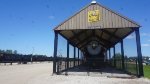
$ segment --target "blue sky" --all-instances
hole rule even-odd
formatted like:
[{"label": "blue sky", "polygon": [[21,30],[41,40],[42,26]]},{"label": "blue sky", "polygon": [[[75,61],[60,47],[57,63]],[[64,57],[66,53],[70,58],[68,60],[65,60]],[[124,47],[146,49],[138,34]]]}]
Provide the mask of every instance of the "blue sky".
[{"label": "blue sky", "polygon": [[[54,40],[53,28],[60,23],[72,15],[91,2],[91,0],[0,0],[0,49],[4,49],[5,50],[7,49],[18,50],[19,53],[28,54],[32,53],[34,47],[34,54],[45,54],[49,56],[53,55],[53,38]],[[143,55],[150,55],[149,48],[150,50],[150,26],[149,28],[150,20],[150,9],[149,11],[150,5],[149,6],[150,0],[98,0],[96,1],[108,7],[117,12],[121,13],[121,14],[130,18],[137,22],[142,26],[140,30],[141,30],[141,37],[142,51]]]}]

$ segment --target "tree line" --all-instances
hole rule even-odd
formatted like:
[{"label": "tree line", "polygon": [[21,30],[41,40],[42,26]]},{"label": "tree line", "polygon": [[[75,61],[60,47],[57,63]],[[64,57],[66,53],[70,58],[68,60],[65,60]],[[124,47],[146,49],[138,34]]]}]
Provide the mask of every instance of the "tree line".
[{"label": "tree line", "polygon": [[1,50],[0,48],[0,53],[11,54],[18,54],[17,50]]},{"label": "tree line", "polygon": [[49,57],[45,55],[37,55],[27,54],[29,55],[18,54],[17,50],[0,50],[0,63],[18,63],[22,64],[20,63],[26,64],[28,62],[37,62],[48,61],[52,61],[53,59],[53,57]]}]

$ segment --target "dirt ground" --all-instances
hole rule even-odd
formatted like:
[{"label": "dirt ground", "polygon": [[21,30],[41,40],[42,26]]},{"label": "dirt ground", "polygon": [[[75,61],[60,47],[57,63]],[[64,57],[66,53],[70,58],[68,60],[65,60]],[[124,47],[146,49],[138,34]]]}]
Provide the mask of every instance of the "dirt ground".
[{"label": "dirt ground", "polygon": [[69,76],[61,75],[52,75],[52,63],[34,63],[36,64],[19,65],[15,64],[11,66],[12,65],[5,65],[7,66],[1,65],[0,66],[0,84],[150,84],[150,80],[143,78],[127,79],[115,78],[111,78],[96,76],[89,76],[67,75]]}]

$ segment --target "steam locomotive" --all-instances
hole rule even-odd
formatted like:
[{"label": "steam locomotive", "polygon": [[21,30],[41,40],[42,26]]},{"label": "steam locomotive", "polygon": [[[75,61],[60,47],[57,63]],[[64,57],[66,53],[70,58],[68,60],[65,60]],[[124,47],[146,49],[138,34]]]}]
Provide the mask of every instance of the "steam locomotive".
[{"label": "steam locomotive", "polygon": [[105,66],[105,48],[104,47],[100,45],[98,41],[91,41],[85,48],[85,54],[84,52],[85,60],[85,64],[90,67],[93,68],[101,68]]}]

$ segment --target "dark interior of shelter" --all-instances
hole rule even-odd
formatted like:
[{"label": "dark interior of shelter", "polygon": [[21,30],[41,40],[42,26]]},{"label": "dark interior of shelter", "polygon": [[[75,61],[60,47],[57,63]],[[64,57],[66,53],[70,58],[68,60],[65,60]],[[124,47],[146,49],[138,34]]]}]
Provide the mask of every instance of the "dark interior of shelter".
[{"label": "dark interior of shelter", "polygon": [[[104,71],[110,70],[110,74],[112,72],[111,71],[110,67],[128,73],[128,72],[125,65],[128,65],[126,59],[125,61],[124,46],[124,39],[131,34],[135,34],[136,40],[135,39],[136,49],[135,50],[137,54],[137,58],[135,63],[131,63],[131,64],[135,64],[135,73],[129,73],[135,75],[139,77],[143,76],[143,72],[142,57],[141,50],[140,37],[139,30],[141,26],[139,24],[132,20],[100,4],[95,1],[91,1],[93,2],[91,3],[69,18],[56,27],[54,29],[55,36],[54,41],[54,52],[53,69],[53,73],[59,74],[64,72],[68,72],[68,71],[78,67],[80,69],[74,70],[78,72],[82,71],[83,67],[88,70],[100,70],[106,72]],[[57,44],[61,41],[57,41],[59,40],[59,36],[60,36],[65,39],[67,44],[66,49],[66,56],[62,57],[58,56],[58,49],[59,45]],[[118,59],[116,54],[116,45],[119,44],[121,53],[120,58]],[[70,54],[69,54],[72,50],[70,50],[70,44],[73,48],[73,58],[71,58]]]}]

